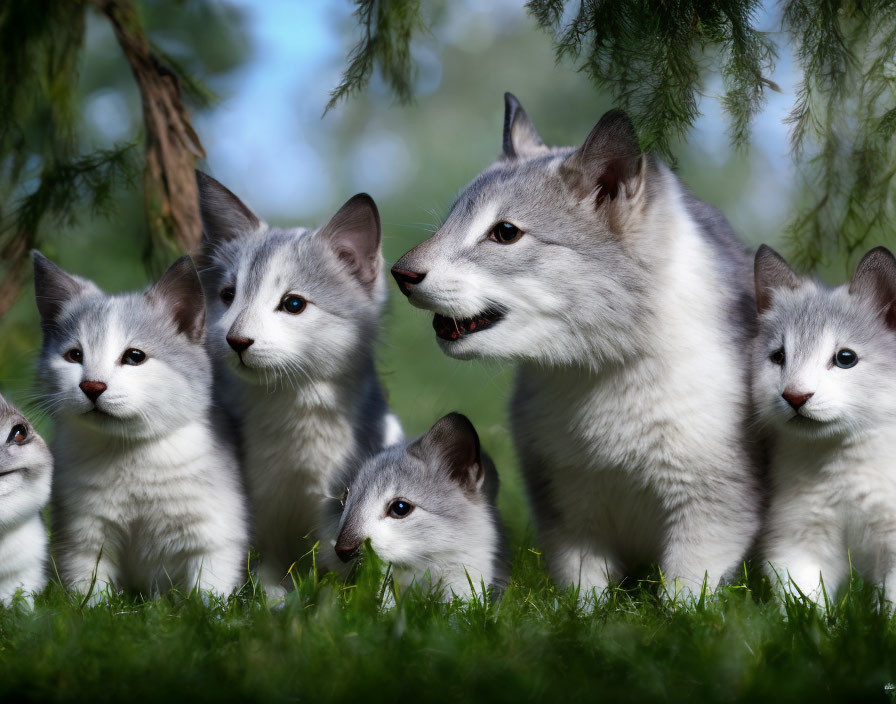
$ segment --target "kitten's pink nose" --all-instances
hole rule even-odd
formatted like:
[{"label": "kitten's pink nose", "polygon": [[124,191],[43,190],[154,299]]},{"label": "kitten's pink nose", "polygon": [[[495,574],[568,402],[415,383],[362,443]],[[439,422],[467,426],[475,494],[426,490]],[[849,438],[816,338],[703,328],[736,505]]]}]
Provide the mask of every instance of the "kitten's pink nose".
[{"label": "kitten's pink nose", "polygon": [[226,340],[227,342],[232,349],[238,353],[242,352],[249,348],[254,343],[254,339],[227,335]]},{"label": "kitten's pink nose", "polygon": [[782,396],[794,410],[798,410],[805,405],[808,400],[815,394],[811,393],[801,393],[785,390],[782,394]]},{"label": "kitten's pink nose", "polygon": [[107,385],[105,383],[98,381],[83,381],[78,385],[83,392],[94,404],[101,394],[107,389]]}]

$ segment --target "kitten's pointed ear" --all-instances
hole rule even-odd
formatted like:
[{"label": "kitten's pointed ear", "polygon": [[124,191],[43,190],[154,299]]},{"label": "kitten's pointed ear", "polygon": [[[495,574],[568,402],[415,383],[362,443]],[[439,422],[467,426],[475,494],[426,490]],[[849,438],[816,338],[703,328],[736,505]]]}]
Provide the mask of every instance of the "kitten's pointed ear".
[{"label": "kitten's pointed ear", "polygon": [[786,261],[773,249],[767,245],[762,244],[756,254],[754,267],[755,289],[755,295],[758,315],[764,313],[772,304],[774,290],[783,288],[796,289],[802,285],[802,280],[790,267]]},{"label": "kitten's pointed ear", "polygon": [[433,427],[411,447],[427,462],[437,462],[467,493],[477,493],[482,486],[485,474],[482,461],[479,437],[473,425],[467,417],[458,413],[451,413],[438,420]]},{"label": "kitten's pointed ear", "polygon": [[199,275],[191,258],[185,255],[172,264],[155,284],[150,287],[145,294],[148,299],[161,306],[169,312],[179,332],[185,334],[193,342],[201,342],[204,336],[205,322],[205,301]]},{"label": "kitten's pointed ear", "polygon": [[640,147],[634,125],[625,111],[616,109],[605,113],[591,131],[582,146],[564,162],[561,172],[568,185],[583,197],[595,193],[595,206],[622,198],[633,202],[643,196],[646,173],[646,159]]},{"label": "kitten's pointed ear", "polygon": [[36,303],[43,325],[49,325],[55,322],[63,308],[69,302],[88,293],[98,293],[99,289],[93,283],[82,278],[69,274],[36,250],[32,251]]},{"label": "kitten's pointed ear", "polygon": [[217,245],[256,231],[262,224],[257,217],[235,194],[209,175],[197,170],[196,174],[203,231],[202,251],[206,254]]},{"label": "kitten's pointed ear", "polygon": [[533,123],[515,96],[508,92],[504,94],[505,104],[505,111],[503,137],[503,153],[506,158],[514,158],[531,156],[544,150],[545,146]]},{"label": "kitten's pointed ear", "polygon": [[878,247],[868,252],[860,262],[854,274],[849,290],[851,294],[864,296],[875,302],[879,309],[881,315],[890,329],[896,330],[896,259],[886,247]]},{"label": "kitten's pointed ear", "polygon": [[329,242],[330,246],[354,277],[368,289],[372,288],[381,271],[383,262],[380,249],[381,239],[381,224],[377,207],[373,199],[365,192],[354,196],[346,202],[326,225],[319,232],[317,236]]}]

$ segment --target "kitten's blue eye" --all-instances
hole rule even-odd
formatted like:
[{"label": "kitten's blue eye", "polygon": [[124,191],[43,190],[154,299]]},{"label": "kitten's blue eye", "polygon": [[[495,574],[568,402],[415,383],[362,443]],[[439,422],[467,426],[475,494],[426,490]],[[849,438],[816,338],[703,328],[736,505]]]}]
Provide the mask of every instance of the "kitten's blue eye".
[{"label": "kitten's blue eye", "polygon": [[771,353],[769,358],[771,362],[777,365],[782,366],[784,365],[786,358],[785,351],[783,347]]},{"label": "kitten's blue eye", "polygon": [[858,361],[858,356],[854,351],[847,349],[841,349],[834,355],[834,363],[839,367],[843,369],[847,369],[855,366]]},{"label": "kitten's blue eye", "polygon": [[516,242],[522,237],[523,233],[518,227],[506,221],[501,221],[494,226],[489,234],[489,239],[502,244],[511,244]]},{"label": "kitten's blue eye", "polygon": [[231,286],[227,286],[221,290],[219,295],[222,302],[226,305],[230,305],[235,297],[235,287]]},{"label": "kitten's blue eye", "polygon": [[83,360],[83,353],[80,349],[74,348],[67,351],[63,356],[65,360],[71,363],[75,363],[80,364]]},{"label": "kitten's blue eye", "polygon": [[300,296],[292,294],[284,296],[280,305],[280,309],[288,313],[295,315],[302,313],[307,305],[307,300]]},{"label": "kitten's blue eye", "polygon": [[121,363],[124,364],[135,366],[142,364],[146,359],[146,354],[140,350],[135,348],[131,348],[126,350],[121,359]]},{"label": "kitten's blue eye", "polygon": [[410,514],[414,507],[411,503],[403,499],[396,499],[389,505],[389,514],[391,517],[400,519],[405,517]]}]

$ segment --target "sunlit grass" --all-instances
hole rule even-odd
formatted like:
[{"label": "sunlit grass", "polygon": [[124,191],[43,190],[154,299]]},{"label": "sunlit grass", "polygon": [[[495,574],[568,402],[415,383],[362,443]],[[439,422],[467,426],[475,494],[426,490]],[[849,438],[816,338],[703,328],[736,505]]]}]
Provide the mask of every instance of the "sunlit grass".
[{"label": "sunlit grass", "polygon": [[36,601],[33,611],[22,605],[0,610],[0,690],[10,701],[14,695],[40,700],[108,700],[403,701],[519,701],[573,699],[616,701],[818,701],[887,699],[886,685],[896,678],[896,627],[880,603],[879,591],[857,581],[825,610],[793,597],[782,603],[772,596],[768,584],[753,576],[688,606],[662,599],[655,580],[612,591],[597,605],[573,591],[552,588],[536,551],[519,549],[511,580],[502,597],[443,602],[422,588],[391,595],[386,567],[370,556],[348,581],[304,567],[295,576],[295,588],[282,603],[271,603],[252,581],[229,600],[174,592],[150,602],[115,594],[93,608],[53,583]]}]

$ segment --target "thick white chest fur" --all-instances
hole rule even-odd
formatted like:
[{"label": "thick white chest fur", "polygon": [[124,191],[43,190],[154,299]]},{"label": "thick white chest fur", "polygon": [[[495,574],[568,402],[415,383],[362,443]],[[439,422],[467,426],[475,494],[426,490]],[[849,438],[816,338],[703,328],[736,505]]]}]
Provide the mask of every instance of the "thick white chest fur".
[{"label": "thick white chest fur", "polygon": [[772,465],[773,496],[763,543],[766,573],[784,589],[791,590],[795,587],[814,600],[823,603],[825,591],[830,599],[849,578],[851,565],[865,580],[884,585],[886,597],[892,601],[896,598],[896,461],[896,429],[878,429],[846,443],[795,440],[790,438],[779,438]]},{"label": "thick white chest fur", "polygon": [[[324,500],[342,498],[332,495],[335,481],[352,461],[359,459],[361,440],[358,434],[357,389],[342,389],[325,382],[318,382],[301,389],[270,390],[263,387],[245,387],[244,413],[247,419],[244,428],[245,474],[252,502],[255,525],[255,546],[263,557],[258,574],[269,591],[288,584],[286,577],[291,565],[311,548],[315,540],[321,540],[319,558],[325,566],[335,567],[335,536],[325,511]],[[380,447],[401,439],[400,427],[392,416],[388,416],[384,436],[374,439],[373,446]]]},{"label": "thick white chest fur", "polygon": [[647,319],[632,322],[649,330],[649,344],[640,357],[608,369],[519,367],[513,406],[513,429],[551,570],[560,584],[577,584],[599,590],[639,566],[659,563],[667,579],[682,583],[685,589],[699,589],[705,577],[710,588],[739,567],[759,527],[756,476],[743,446],[748,390],[744,371],[750,365],[747,350],[737,351],[724,336],[727,312],[718,291],[723,284],[714,275],[708,247],[687,219],[681,218],[663,267],[656,272],[658,310]]},{"label": "thick white chest fur", "polygon": [[153,594],[173,586],[188,590],[196,586],[219,593],[228,593],[245,581],[248,552],[248,519],[235,455],[217,444],[207,425],[198,422],[178,429],[160,440],[122,442],[83,435],[73,428],[60,426],[56,448],[57,468],[53,486],[54,548],[58,568],[65,583],[86,593],[95,576],[99,589],[106,583]]}]

